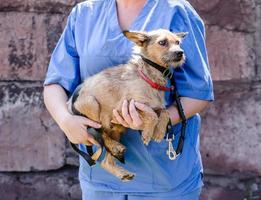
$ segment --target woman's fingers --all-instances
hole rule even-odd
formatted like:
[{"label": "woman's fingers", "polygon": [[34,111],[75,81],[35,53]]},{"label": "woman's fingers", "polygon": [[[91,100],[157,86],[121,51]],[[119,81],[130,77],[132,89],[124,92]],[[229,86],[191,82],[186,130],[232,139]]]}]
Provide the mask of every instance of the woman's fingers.
[{"label": "woman's fingers", "polygon": [[87,141],[86,139],[86,145],[90,145],[94,144],[95,145],[99,145],[99,143],[92,137],[94,136],[91,136],[87,131],[87,139],[86,137]]},{"label": "woman's fingers", "polygon": [[133,99],[130,101],[129,108],[129,112],[132,119],[132,123],[133,121],[132,125],[135,127],[140,127],[143,123],[141,119],[137,110],[136,111],[135,102]]},{"label": "woman's fingers", "polygon": [[81,117],[82,122],[85,126],[89,126],[94,128],[98,128],[96,129],[101,128],[101,124],[98,123],[94,121],[84,117]]},{"label": "woman's fingers", "polygon": [[145,104],[137,102],[136,102],[132,99],[128,105],[128,101],[126,100],[123,101],[122,110],[122,117],[116,109],[113,110],[113,114],[115,118],[115,123],[118,123],[128,128],[139,129],[140,129],[143,123],[143,122],[139,114],[138,110],[148,113],[155,114],[154,110],[150,107]]},{"label": "woman's fingers", "polygon": [[94,121],[84,117],[79,116],[81,117],[82,127],[81,126],[82,130],[82,138],[83,136],[82,140],[86,142],[83,143],[86,145],[93,145],[91,144],[99,145],[99,143],[94,139],[92,135],[88,133],[87,128],[88,127],[97,128],[97,129],[101,128],[101,124],[98,123]]},{"label": "woman's fingers", "polygon": [[136,102],[134,103],[136,108],[137,108],[142,111],[148,113],[153,113],[154,114],[155,113],[153,109],[145,104],[138,102],[134,101]]},{"label": "woman's fingers", "polygon": [[99,145],[99,143],[94,139],[92,135],[90,135],[87,131],[87,138],[86,145],[94,145],[92,144],[96,145]]},{"label": "woman's fingers", "polygon": [[122,115],[123,119],[128,123],[126,124],[130,124],[128,125],[132,124],[132,120],[130,114],[129,115],[129,110],[128,101],[126,100],[123,101],[122,110]]},{"label": "woman's fingers", "polygon": [[100,124],[89,119],[81,116],[73,115],[68,115],[65,119],[63,123],[60,124],[60,128],[63,130],[67,137],[70,141],[71,142],[75,144],[84,144],[88,145],[97,144],[98,146],[98,142],[96,142],[92,135],[88,133],[87,129],[88,125],[89,127],[100,128],[101,126]]},{"label": "woman's fingers", "polygon": [[120,115],[116,109],[114,109],[113,112],[113,114],[116,119],[118,123],[126,127],[130,127],[129,126],[127,123],[126,121],[125,123],[125,121]]},{"label": "woman's fingers", "polygon": [[81,130],[81,138],[82,136],[81,140],[84,141],[83,144],[89,145],[96,144],[94,145],[99,145],[99,143],[94,139],[92,135],[88,133],[87,127],[84,125],[82,125]]},{"label": "woman's fingers", "polygon": [[[86,141],[81,144],[84,144],[88,146],[92,146],[94,144],[92,143],[87,140],[84,140]],[[80,141],[79,144],[81,143]]]}]

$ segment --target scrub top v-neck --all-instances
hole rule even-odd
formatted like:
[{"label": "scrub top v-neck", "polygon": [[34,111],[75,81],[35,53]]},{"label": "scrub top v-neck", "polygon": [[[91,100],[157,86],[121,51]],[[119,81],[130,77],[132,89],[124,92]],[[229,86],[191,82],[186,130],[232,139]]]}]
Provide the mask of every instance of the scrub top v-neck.
[{"label": "scrub top v-neck", "polygon": [[[115,33],[116,36],[123,33],[121,32],[123,31],[120,26],[117,12],[117,8],[116,1],[113,1],[111,5],[111,13],[110,11],[111,16],[109,17],[111,20],[109,24],[110,30],[112,31],[112,35],[114,35]],[[137,26],[139,26],[141,21],[143,20],[141,19],[145,17],[149,14],[145,11],[152,9],[151,8],[155,2],[156,1],[147,1],[138,14],[131,23],[128,28],[130,30],[135,30]],[[139,27],[139,30],[143,29]]]},{"label": "scrub top v-neck", "polygon": [[[59,84],[70,94],[85,79],[109,67],[128,62],[131,56],[133,44],[125,38],[119,25],[118,20],[115,0],[91,0],[79,4],[72,10],[65,28],[51,57],[44,85],[53,84]],[[132,181],[124,183],[100,167],[99,163],[91,167],[80,157],[79,180],[91,190],[130,193],[166,193],[176,195],[192,191],[202,186],[202,163],[199,148],[200,115],[196,114],[188,120],[186,135],[183,152],[176,160],[170,160],[166,154],[169,145],[165,140],[159,143],[151,142],[147,147],[142,143],[138,131],[128,129],[120,141],[126,146],[126,165],[118,163],[136,175]],[[188,36],[183,40],[182,47],[186,55],[186,62],[181,68],[177,68],[174,72],[178,90],[181,96],[211,101],[213,97],[213,87],[209,69],[205,40],[205,30],[202,20],[188,2],[184,0],[148,0],[130,27],[131,30],[148,31],[163,28],[176,32],[189,32]],[[181,123],[172,127],[176,136],[173,144],[175,148],[180,134]],[[173,104],[173,94],[165,92],[166,106]],[[81,150],[85,150],[84,146],[80,145]]]}]

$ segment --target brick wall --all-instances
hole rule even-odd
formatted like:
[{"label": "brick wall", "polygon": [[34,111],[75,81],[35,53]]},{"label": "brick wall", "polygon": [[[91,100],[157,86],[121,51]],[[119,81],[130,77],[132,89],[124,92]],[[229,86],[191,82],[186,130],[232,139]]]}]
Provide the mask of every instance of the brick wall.
[{"label": "brick wall", "polygon": [[[1,199],[68,199],[80,199],[80,192],[77,177],[77,159],[70,149],[63,135],[44,108],[42,94],[42,81],[44,77],[50,54],[55,45],[64,26],[68,14],[72,6],[76,4],[77,0],[0,0],[0,144],[0,189]],[[236,200],[255,196],[261,198],[261,74],[261,0],[190,0],[205,21],[207,30],[207,44],[215,90],[215,102],[203,114],[201,137],[201,150],[205,168],[205,186],[201,200]]]}]

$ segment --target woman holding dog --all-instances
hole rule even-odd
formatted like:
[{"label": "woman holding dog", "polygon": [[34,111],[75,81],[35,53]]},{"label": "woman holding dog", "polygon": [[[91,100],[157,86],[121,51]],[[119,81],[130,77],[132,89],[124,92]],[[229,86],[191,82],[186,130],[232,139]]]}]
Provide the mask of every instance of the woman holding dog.
[{"label": "woman holding dog", "polygon": [[[142,123],[137,110],[148,112],[154,112],[151,108],[139,102],[123,102],[122,115],[114,114],[119,123],[126,127],[131,127],[122,138],[122,142],[127,148],[124,167],[136,174],[135,178],[131,181],[124,183],[119,180],[104,170],[97,164],[91,167],[80,157],[79,177],[82,190],[82,196],[84,200],[98,200],[102,199],[113,200],[138,200],[142,199],[151,200],[197,200],[203,185],[202,178],[203,168],[199,148],[200,117],[198,113],[202,111],[213,98],[213,87],[209,70],[207,54],[205,44],[205,32],[203,23],[199,16],[186,0],[90,0],[79,4],[72,10],[63,33],[52,55],[44,86],[44,101],[50,113],[70,141],[76,144],[96,144],[95,140],[86,131],[86,127],[100,128],[100,124],[80,116],[71,115],[68,111],[66,104],[68,97],[84,79],[93,75],[110,66],[126,63],[130,58],[133,44],[122,35],[122,30],[129,30],[148,31],[161,28],[168,29],[174,32],[188,32],[181,46],[186,56],[186,63],[180,68],[175,69],[174,75],[186,117],[188,121],[185,140],[182,154],[174,160],[170,160],[166,154],[168,142],[164,140],[159,143],[151,142],[148,146],[144,146],[137,131]],[[170,93],[166,92],[166,100],[176,139],[172,142],[176,148],[181,129],[180,118],[177,108],[173,103],[173,98]],[[84,150],[83,145],[79,146]]]}]

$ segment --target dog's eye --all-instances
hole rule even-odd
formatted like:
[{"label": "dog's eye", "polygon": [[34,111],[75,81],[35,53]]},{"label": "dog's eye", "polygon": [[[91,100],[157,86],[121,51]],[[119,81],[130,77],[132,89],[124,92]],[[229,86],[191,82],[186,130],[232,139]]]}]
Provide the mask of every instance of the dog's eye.
[{"label": "dog's eye", "polygon": [[166,40],[162,40],[157,43],[162,46],[167,46],[168,45],[168,41],[165,39]]},{"label": "dog's eye", "polygon": [[175,43],[176,45],[180,45],[180,41],[177,40]]}]

